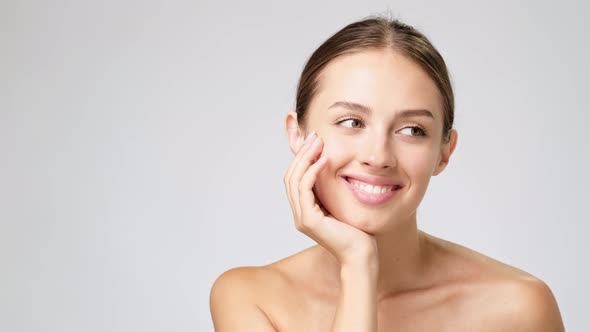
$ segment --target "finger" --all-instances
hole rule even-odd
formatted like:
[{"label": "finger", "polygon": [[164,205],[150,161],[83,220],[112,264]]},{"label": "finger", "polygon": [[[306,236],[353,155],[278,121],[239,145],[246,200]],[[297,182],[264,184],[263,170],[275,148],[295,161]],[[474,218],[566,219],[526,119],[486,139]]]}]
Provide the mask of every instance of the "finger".
[{"label": "finger", "polygon": [[316,201],[317,198],[314,192],[313,187],[317,179],[318,175],[325,166],[327,161],[326,157],[322,155],[315,163],[310,166],[303,176],[300,182],[299,189],[299,203],[303,211],[310,211],[314,210],[317,212],[321,212],[324,217],[327,211],[323,211],[322,208],[323,207],[319,201]]},{"label": "finger", "polygon": [[292,168],[290,174],[291,180],[297,177],[297,182],[298,184],[300,179],[307,169],[314,161],[321,151],[322,141],[320,137],[314,134],[315,137],[306,144],[298,153],[296,157],[293,161]]},{"label": "finger", "polygon": [[320,204],[316,204],[316,198],[313,188],[313,184],[319,173],[325,166],[327,159],[326,157],[321,157],[318,161],[312,164],[307,170],[303,176],[298,186],[298,197],[301,210],[301,217],[297,224],[299,230],[313,239],[317,242],[322,240],[318,238],[316,228],[326,215],[321,209]]},{"label": "finger", "polygon": [[307,142],[307,146],[302,148],[297,157],[293,162],[293,166],[287,182],[288,189],[294,204],[295,208],[298,213],[301,213],[301,207],[299,203],[299,193],[298,189],[301,178],[305,172],[312,163],[311,160],[319,153],[318,148],[318,143],[319,137],[316,136],[315,140],[312,142]]},{"label": "finger", "polygon": [[304,152],[308,149],[311,142],[312,142],[315,137],[315,133],[313,130],[307,137],[303,143],[299,148],[294,158],[291,162],[288,168],[284,177],[284,182],[286,186],[288,191],[289,191],[290,184],[290,180],[292,176],[293,170],[297,164]]},{"label": "finger", "polygon": [[302,154],[309,148],[310,142],[312,142],[315,136],[315,132],[311,131],[303,143],[299,148],[294,158],[291,162],[283,178],[288,198],[292,208],[295,208],[296,206],[292,201],[291,179],[293,171],[298,162],[301,158]]},{"label": "finger", "polygon": [[321,138],[316,137],[309,147],[303,152],[299,159],[295,163],[291,175],[289,182],[290,190],[293,196],[294,203],[300,207],[299,202],[299,188],[301,179],[310,166],[313,164],[313,161],[320,152],[322,143],[321,142]]},{"label": "finger", "polygon": [[331,216],[331,214],[325,207],[319,199],[315,189],[316,189],[315,185],[312,189],[315,199],[314,198],[314,203],[318,205],[321,210],[324,214],[326,216]]},{"label": "finger", "polygon": [[317,135],[316,135],[315,131],[311,131],[303,143],[299,148],[285,175],[286,180],[290,179],[292,173],[295,166],[302,157],[305,152],[310,148],[311,144]]}]

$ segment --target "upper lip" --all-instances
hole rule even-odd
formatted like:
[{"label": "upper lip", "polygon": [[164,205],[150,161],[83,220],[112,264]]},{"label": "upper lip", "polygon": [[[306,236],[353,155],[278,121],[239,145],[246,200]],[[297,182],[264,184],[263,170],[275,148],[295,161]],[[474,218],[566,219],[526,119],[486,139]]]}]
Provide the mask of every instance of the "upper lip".
[{"label": "upper lip", "polygon": [[373,185],[386,186],[402,186],[402,182],[398,180],[385,177],[368,175],[356,174],[344,174],[343,177],[346,178],[350,178],[355,179],[362,182]]}]

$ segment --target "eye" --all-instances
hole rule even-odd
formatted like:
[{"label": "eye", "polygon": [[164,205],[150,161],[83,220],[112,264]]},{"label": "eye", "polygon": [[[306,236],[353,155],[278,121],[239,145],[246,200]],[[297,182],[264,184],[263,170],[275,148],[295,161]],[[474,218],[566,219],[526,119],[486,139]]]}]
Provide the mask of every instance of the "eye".
[{"label": "eye", "polygon": [[409,126],[402,129],[403,130],[409,129],[410,134],[409,136],[417,137],[424,136],[427,134],[425,129],[419,126]]},{"label": "eye", "polygon": [[344,127],[353,129],[357,129],[362,127],[362,122],[360,119],[354,118],[348,118],[337,122],[337,124],[349,123],[348,124],[350,125],[344,125]]}]

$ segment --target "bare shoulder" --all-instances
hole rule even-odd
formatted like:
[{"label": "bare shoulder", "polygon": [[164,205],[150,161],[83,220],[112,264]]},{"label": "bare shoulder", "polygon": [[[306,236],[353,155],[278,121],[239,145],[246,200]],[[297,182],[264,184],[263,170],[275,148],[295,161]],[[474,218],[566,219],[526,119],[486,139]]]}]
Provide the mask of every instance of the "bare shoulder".
[{"label": "bare shoulder", "polygon": [[306,255],[307,249],[301,252],[264,266],[249,266],[233,268],[222,273],[213,283],[210,293],[210,309],[216,331],[277,331],[281,326],[281,322],[275,320],[282,315],[276,315],[277,308],[282,307],[292,299],[294,294],[297,290],[296,283],[293,282],[293,277],[289,271],[307,259],[300,257]]},{"label": "bare shoulder", "polygon": [[553,332],[564,331],[563,323],[557,302],[551,289],[544,281],[525,271],[492,258],[476,251],[452,242],[429,236],[433,241],[434,245],[439,247],[450,260],[449,266],[460,274],[461,294],[457,302],[462,311],[482,319],[475,323],[480,331],[494,330],[524,331],[542,331]]},{"label": "bare shoulder", "polygon": [[272,288],[280,283],[280,279],[273,270],[265,266],[253,267],[238,267],[223,272],[213,283],[210,293],[210,309],[213,322],[216,331],[239,331],[243,330],[270,331],[276,331],[272,321],[263,310],[261,305],[272,292]]},{"label": "bare shoulder", "polygon": [[493,311],[495,317],[501,318],[500,322],[504,324],[503,329],[514,331],[536,331],[559,332],[564,331],[563,323],[556,300],[551,290],[546,283],[539,279],[532,277],[527,278],[521,278],[505,282],[495,288],[497,292],[495,296]]}]

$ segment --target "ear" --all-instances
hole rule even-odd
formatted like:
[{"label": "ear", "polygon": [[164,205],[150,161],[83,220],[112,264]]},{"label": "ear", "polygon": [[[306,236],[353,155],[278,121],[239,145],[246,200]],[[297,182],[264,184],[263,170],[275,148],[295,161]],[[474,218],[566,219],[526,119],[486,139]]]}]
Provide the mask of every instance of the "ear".
[{"label": "ear", "polygon": [[299,127],[297,120],[297,112],[288,112],[285,121],[285,127],[288,140],[292,153],[296,154],[299,149],[304,142],[305,134]]},{"label": "ear", "polygon": [[451,131],[450,139],[448,143],[444,143],[441,145],[441,149],[438,163],[435,168],[433,174],[435,176],[439,175],[446,167],[450,159],[450,157],[454,151],[457,143],[458,135],[457,131],[453,128]]}]

